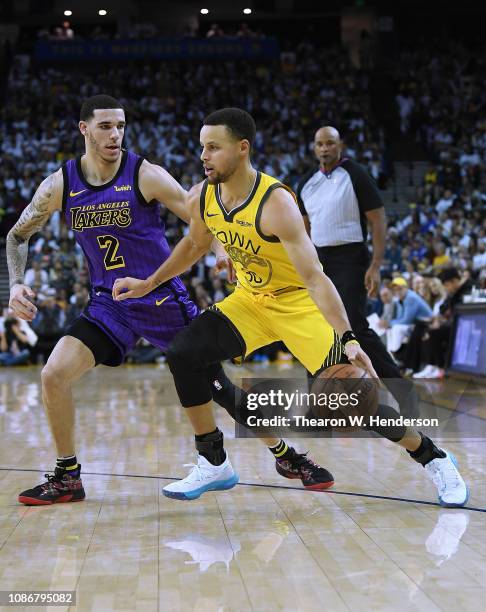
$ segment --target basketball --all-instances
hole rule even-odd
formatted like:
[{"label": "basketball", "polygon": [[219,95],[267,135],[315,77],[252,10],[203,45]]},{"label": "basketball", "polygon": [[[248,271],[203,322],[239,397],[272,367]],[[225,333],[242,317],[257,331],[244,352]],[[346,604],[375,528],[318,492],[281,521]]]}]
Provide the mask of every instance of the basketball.
[{"label": "basketball", "polygon": [[364,369],[348,364],[339,364],[328,368],[321,372],[314,382],[311,389],[313,399],[312,412],[316,418],[322,419],[345,420],[346,424],[333,424],[332,428],[341,431],[352,431],[358,429],[362,426],[356,423],[355,419],[360,416],[364,417],[364,424],[368,423],[368,417],[375,415],[378,407],[379,389],[379,382],[373,378]]}]

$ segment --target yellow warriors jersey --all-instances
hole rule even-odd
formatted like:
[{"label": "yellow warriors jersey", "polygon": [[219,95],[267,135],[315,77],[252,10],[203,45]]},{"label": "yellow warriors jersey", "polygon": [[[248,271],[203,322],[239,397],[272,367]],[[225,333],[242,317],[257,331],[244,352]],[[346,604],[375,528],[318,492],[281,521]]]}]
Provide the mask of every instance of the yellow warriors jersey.
[{"label": "yellow warriors jersey", "polygon": [[272,293],[288,287],[305,287],[304,282],[291,262],[287,253],[277,237],[264,235],[260,226],[260,221],[264,204],[276,188],[284,188],[295,196],[289,188],[275,178],[257,171],[255,183],[251,192],[244,202],[229,212],[224,207],[221,196],[220,185],[212,185],[205,181],[200,195],[200,207],[201,217],[214,236],[220,240],[233,263],[239,285],[253,293]]}]

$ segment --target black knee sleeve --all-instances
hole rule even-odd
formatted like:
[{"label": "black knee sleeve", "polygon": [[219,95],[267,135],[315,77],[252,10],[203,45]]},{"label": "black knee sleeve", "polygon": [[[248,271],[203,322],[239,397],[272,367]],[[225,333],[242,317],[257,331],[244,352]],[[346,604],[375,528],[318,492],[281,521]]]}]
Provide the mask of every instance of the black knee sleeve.
[{"label": "black knee sleeve", "polygon": [[189,407],[204,404],[211,400],[213,391],[208,374],[208,368],[224,360],[240,356],[242,352],[242,348],[238,338],[229,323],[214,312],[207,311],[198,317],[185,329],[178,334],[168,349],[166,357],[169,368],[173,376],[177,392],[182,406]]},{"label": "black knee sleeve", "polygon": [[209,367],[209,377],[214,401],[226,410],[231,417],[238,423],[248,428],[247,423],[248,417],[253,415],[260,419],[264,416],[258,408],[255,410],[249,410],[247,406],[248,402],[248,396],[247,392],[233,384],[226,375],[221,365]]},{"label": "black knee sleeve", "polygon": [[227,376],[220,363],[208,368],[208,376],[211,387],[213,400],[227,411],[234,420],[236,413],[236,408],[242,399],[242,395],[245,394],[243,390],[235,386]]},{"label": "black knee sleeve", "polygon": [[183,407],[187,407],[199,405],[209,402],[212,396],[208,380],[204,375],[204,366],[201,358],[204,354],[203,344],[199,340],[196,334],[192,333],[190,327],[178,334],[169,348],[166,355],[167,363],[172,374],[179,398]]}]

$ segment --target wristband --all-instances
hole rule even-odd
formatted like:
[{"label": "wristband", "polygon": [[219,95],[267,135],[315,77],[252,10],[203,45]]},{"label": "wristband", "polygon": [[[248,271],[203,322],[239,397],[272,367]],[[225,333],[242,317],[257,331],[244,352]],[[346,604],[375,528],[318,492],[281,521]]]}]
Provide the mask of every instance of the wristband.
[{"label": "wristband", "polygon": [[350,342],[352,342],[356,344],[360,344],[356,337],[354,333],[350,330],[348,330],[342,335],[341,340],[342,345],[345,346]]}]

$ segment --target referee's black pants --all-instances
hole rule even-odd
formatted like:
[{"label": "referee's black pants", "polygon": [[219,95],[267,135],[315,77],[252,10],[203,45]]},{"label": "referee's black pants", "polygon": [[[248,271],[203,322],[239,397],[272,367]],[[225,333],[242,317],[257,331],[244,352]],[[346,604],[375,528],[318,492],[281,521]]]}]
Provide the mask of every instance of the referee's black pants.
[{"label": "referee's black pants", "polygon": [[367,297],[367,291],[365,287],[365,274],[370,262],[370,256],[365,243],[350,243],[344,245],[329,247],[316,247],[321,262],[325,273],[334,284],[344,304],[353,331],[357,337],[363,349],[369,356],[378,375],[399,403],[402,414],[407,415],[415,414],[417,407],[417,396],[411,381],[403,378],[400,373],[399,369],[376,333],[370,328],[366,317]]}]

